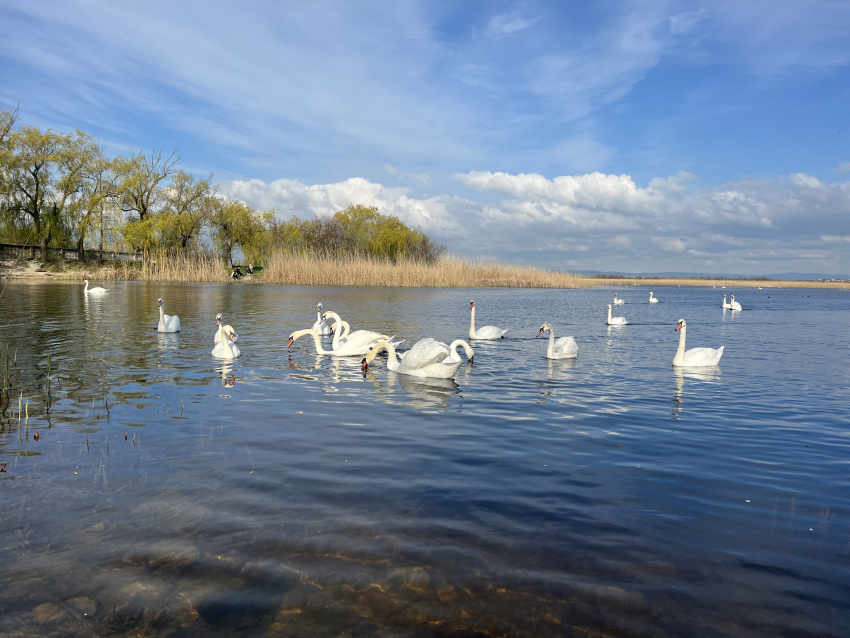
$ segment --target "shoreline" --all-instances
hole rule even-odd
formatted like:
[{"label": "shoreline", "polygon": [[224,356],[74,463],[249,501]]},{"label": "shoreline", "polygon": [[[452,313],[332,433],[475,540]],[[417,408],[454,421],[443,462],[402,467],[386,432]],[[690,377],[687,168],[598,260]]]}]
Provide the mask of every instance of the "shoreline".
[{"label": "shoreline", "polygon": [[[442,288],[517,288],[566,289],[655,287],[774,288],[850,289],[850,282],[833,282],[806,280],[774,280],[662,278],[596,278],[524,266],[470,261],[456,258],[435,264],[407,263],[391,264],[369,260],[335,262],[310,256],[296,261],[290,257],[285,268],[266,269],[258,275],[247,275],[238,280],[231,279],[225,267],[214,267],[208,262],[198,269],[184,267],[195,264],[182,263],[154,270],[131,268],[108,263],[103,265],[63,262],[58,270],[55,263],[46,265],[36,260],[13,263],[9,261],[0,263],[0,280],[7,282],[33,283],[60,282],[78,283],[87,278],[92,281],[165,281],[195,283],[209,282],[247,284],[263,283],[290,285],[353,287]],[[346,272],[340,272],[340,265],[346,266]]]}]

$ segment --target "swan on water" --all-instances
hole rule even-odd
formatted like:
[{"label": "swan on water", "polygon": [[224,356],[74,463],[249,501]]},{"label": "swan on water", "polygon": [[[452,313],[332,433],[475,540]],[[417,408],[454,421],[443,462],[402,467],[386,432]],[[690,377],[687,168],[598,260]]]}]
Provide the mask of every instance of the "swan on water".
[{"label": "swan on water", "polygon": [[658,299],[653,297],[653,292],[650,292],[649,295],[649,303],[658,303]]},{"label": "swan on water", "polygon": [[332,330],[331,326],[324,322],[322,316],[322,305],[320,302],[317,306],[317,321],[313,324],[312,329],[318,333],[323,336],[327,336],[331,334]]},{"label": "swan on water", "polygon": [[721,308],[726,309],[730,309],[733,307],[726,300],[726,294],[724,294],[723,297],[723,301],[721,307]]},{"label": "swan on water", "polygon": [[735,301],[735,296],[733,295],[732,294],[731,299],[730,308],[733,310],[742,310],[742,307],[740,303]]},{"label": "swan on water", "polygon": [[541,336],[544,332],[548,331],[550,335],[547,352],[547,359],[569,359],[576,358],[578,349],[575,339],[571,336],[561,337],[555,341],[553,326],[549,323],[545,321],[540,328],[537,337]]},{"label": "swan on water", "polygon": [[625,304],[625,301],[623,299],[619,299],[617,293],[615,293],[614,302],[612,302],[616,305],[621,305]]},{"label": "swan on water", "polygon": [[171,316],[164,314],[163,299],[158,299],[158,304],[160,317],[157,330],[161,333],[168,333],[179,332],[181,329],[179,316],[175,315]]},{"label": "swan on water", "polygon": [[628,323],[625,317],[612,317],[612,312],[611,314],[612,307],[609,303],[607,306],[608,314],[607,325],[627,325]]},{"label": "swan on water", "polygon": [[[358,330],[351,333],[348,323],[342,320],[338,314],[332,311],[328,311],[322,314],[323,321],[327,322],[332,319],[333,323],[333,349],[331,353],[344,356],[357,355],[365,355],[372,346],[379,341],[387,341],[392,342],[393,337],[375,331],[365,330]],[[402,341],[392,343],[398,346]]]},{"label": "swan on water", "polygon": [[680,319],[674,330],[679,331],[679,340],[678,349],[673,361],[672,365],[678,367],[703,367],[714,366],[718,364],[724,351],[724,345],[717,349],[701,347],[685,351],[686,341],[686,323],[684,319]]},{"label": "swan on water", "polygon": [[507,331],[507,329],[502,330],[494,326],[484,326],[477,330],[475,327],[475,302],[470,300],[471,320],[469,334],[469,339],[488,340],[493,340],[502,338]]},{"label": "swan on water", "polygon": [[454,377],[463,361],[457,351],[457,347],[462,346],[469,360],[473,360],[474,352],[470,345],[462,340],[456,340],[447,345],[432,338],[426,338],[419,341],[398,360],[394,345],[384,340],[374,345],[361,362],[364,372],[368,371],[368,364],[372,362],[379,352],[386,350],[388,354],[387,366],[389,370],[402,374],[418,377],[449,379]]},{"label": "swan on water", "polygon": [[95,287],[89,288],[89,283],[88,279],[84,279],[85,284],[84,293],[92,295],[101,295],[107,293],[109,290],[99,286]]},{"label": "swan on water", "polygon": [[232,359],[240,356],[241,352],[235,344],[238,337],[231,325],[223,325],[222,313],[218,313],[216,318],[218,329],[215,340],[215,346],[211,353],[213,357],[224,359]]}]

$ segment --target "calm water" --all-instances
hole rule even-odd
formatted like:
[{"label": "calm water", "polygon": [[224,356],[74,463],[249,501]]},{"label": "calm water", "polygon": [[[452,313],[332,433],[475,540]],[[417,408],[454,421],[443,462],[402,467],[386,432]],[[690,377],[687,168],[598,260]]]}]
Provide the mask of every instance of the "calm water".
[{"label": "calm water", "polygon": [[[14,416],[0,427],[0,507],[0,631],[3,635],[346,636],[850,636],[850,291],[656,288],[660,303],[649,306],[645,287],[617,289],[628,303],[614,309],[634,325],[607,329],[605,307],[614,291],[340,289],[246,285],[112,283],[106,299],[84,299],[81,285],[9,285],[0,303],[1,344],[10,345]],[[476,300],[478,323],[510,328],[505,341],[475,343],[474,365],[462,365],[455,382],[415,380],[390,373],[379,358],[364,377],[357,358],[316,357],[311,339],[286,347],[289,332],[312,325],[317,301],[362,328],[380,329],[413,342],[428,335],[447,341],[467,335],[470,297]],[[678,318],[687,318],[689,347],[726,345],[721,366],[708,372],[678,374],[672,368]],[[218,310],[237,329],[243,356],[226,366],[210,357]],[[533,338],[543,320],[580,344],[577,362],[546,362],[546,340]],[[180,335],[158,335],[156,297],[183,321]],[[719,309],[722,293],[734,293],[745,309],[736,314]],[[52,407],[46,412],[46,354],[52,354]],[[18,426],[17,400],[22,390],[30,413]]]}]

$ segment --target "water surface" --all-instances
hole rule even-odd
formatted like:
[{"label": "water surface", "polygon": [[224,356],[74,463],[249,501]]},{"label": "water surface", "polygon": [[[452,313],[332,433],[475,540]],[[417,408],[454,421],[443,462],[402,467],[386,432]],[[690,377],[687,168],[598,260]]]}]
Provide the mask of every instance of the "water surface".
[{"label": "water surface", "polygon": [[[613,290],[487,290],[320,288],[230,284],[110,283],[105,299],[85,298],[79,285],[9,285],[0,302],[3,355],[9,345],[14,418],[7,409],[0,431],[0,506],[0,631],[3,635],[356,636],[841,636],[850,624],[850,452],[849,291],[732,288],[744,311],[722,311],[720,288],[654,288],[661,302],[650,306],[643,286],[616,289],[628,302],[614,309],[632,324],[609,329],[604,321]],[[390,373],[380,357],[364,376],[357,358],[318,357],[309,338],[287,347],[289,332],[312,325],[317,301],[361,328],[379,329],[412,342],[428,335],[448,342],[467,335],[470,298],[475,298],[478,322],[510,329],[502,342],[475,342],[474,364],[462,366],[455,381],[418,380]],[[688,346],[726,347],[717,369],[676,371],[670,365],[677,346],[676,320],[688,321]],[[210,357],[217,311],[237,329],[243,356],[229,364]],[[546,340],[533,338],[544,320],[580,344],[577,361],[546,361]],[[181,334],[158,335],[156,297],[181,318]],[[17,402],[21,392],[30,417],[17,421]],[[51,354],[51,399],[48,411],[46,354]]]}]

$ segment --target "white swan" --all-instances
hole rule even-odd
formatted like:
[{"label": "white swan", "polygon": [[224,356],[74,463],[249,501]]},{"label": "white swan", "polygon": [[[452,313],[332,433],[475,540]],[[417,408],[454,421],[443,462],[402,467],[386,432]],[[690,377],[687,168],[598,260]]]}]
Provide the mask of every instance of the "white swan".
[{"label": "white swan", "polygon": [[685,352],[686,338],[686,323],[684,319],[680,319],[677,324],[675,330],[680,332],[679,339],[678,349],[673,361],[672,365],[678,367],[703,367],[714,366],[718,364],[722,355],[724,350],[724,345],[718,349],[708,348],[694,348]]},{"label": "white swan", "polygon": [[95,287],[89,288],[89,281],[86,279],[84,280],[85,284],[84,293],[91,295],[101,295],[107,293],[109,290],[102,287]]},{"label": "white swan", "polygon": [[725,309],[729,309],[733,306],[726,301],[726,294],[724,294],[723,297],[723,301],[721,307],[721,308]]},{"label": "white swan", "polygon": [[475,305],[474,301],[470,301],[471,319],[469,334],[469,339],[488,340],[493,340],[502,338],[507,331],[507,329],[502,330],[494,326],[485,326],[477,330],[475,327]]},{"label": "white swan", "polygon": [[649,303],[658,303],[658,299],[653,297],[653,292],[650,292],[649,295]]},{"label": "white swan", "polygon": [[[230,338],[232,342],[238,341],[238,336],[232,326],[228,325],[224,325],[224,331]],[[219,329],[217,328],[214,335],[214,344],[220,343],[221,339],[221,335]],[[222,317],[222,313],[218,313],[216,316],[217,324],[218,325]]]},{"label": "white swan", "polygon": [[554,333],[552,325],[547,322],[542,324],[538,333],[537,337],[541,336],[547,330],[550,334],[547,355],[547,359],[569,359],[576,358],[578,349],[576,341],[573,336],[561,337],[556,341],[554,337]]},{"label": "white swan", "polygon": [[735,301],[735,296],[733,295],[732,294],[731,299],[730,308],[733,310],[742,310],[742,307],[740,303]]},{"label": "white swan", "polygon": [[[322,315],[323,321],[333,320],[334,324],[333,354],[339,354],[345,352],[344,356],[353,355],[365,355],[372,346],[380,340],[392,342],[393,337],[375,331],[361,330],[351,332],[347,323],[340,318],[338,314],[332,311],[327,311]],[[393,343],[394,347],[399,345],[402,341]]]},{"label": "white swan", "polygon": [[179,317],[177,315],[171,316],[164,314],[163,299],[158,299],[158,303],[160,318],[157,330],[161,333],[168,333],[179,332],[181,329]]},{"label": "white swan", "polygon": [[232,359],[240,356],[241,352],[235,344],[237,337],[235,332],[231,326],[227,325],[223,325],[222,315],[220,312],[217,316],[218,333],[216,333],[215,346],[211,353],[213,357],[224,359]]},{"label": "white swan", "polygon": [[609,303],[607,306],[608,314],[607,325],[627,325],[628,323],[625,317],[612,317],[612,312],[611,314],[612,307]]},{"label": "white swan", "polygon": [[474,352],[470,345],[462,340],[455,340],[448,346],[431,338],[426,338],[419,341],[399,360],[392,344],[385,341],[377,342],[361,362],[364,372],[380,351],[387,350],[388,354],[387,365],[388,369],[398,373],[417,377],[438,378],[448,379],[454,377],[462,362],[461,356],[457,353],[457,346],[463,347],[469,360],[473,360]]},{"label": "white swan", "polygon": [[317,321],[313,324],[312,329],[318,333],[323,336],[327,336],[331,334],[332,330],[331,326],[325,323],[324,322],[322,316],[322,305],[320,302],[317,306]]},{"label": "white swan", "polygon": [[625,301],[623,299],[619,299],[617,293],[615,293],[614,301],[614,305],[621,305],[625,304]]}]

